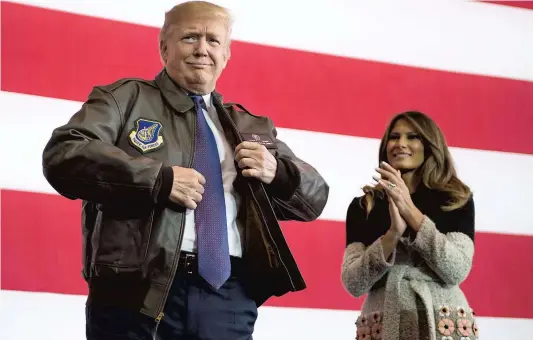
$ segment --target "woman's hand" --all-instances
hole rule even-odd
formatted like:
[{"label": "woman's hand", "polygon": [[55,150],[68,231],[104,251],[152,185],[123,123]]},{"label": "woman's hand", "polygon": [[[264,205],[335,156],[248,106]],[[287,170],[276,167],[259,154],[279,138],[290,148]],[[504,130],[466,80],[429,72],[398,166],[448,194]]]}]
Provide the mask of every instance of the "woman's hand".
[{"label": "woman's hand", "polygon": [[400,215],[410,227],[416,231],[418,231],[423,219],[423,215],[420,211],[414,204],[412,201],[409,190],[401,176],[401,173],[385,162],[381,162],[380,168],[375,169],[381,175],[381,179],[377,178],[373,178],[379,183],[377,185],[384,189],[388,197],[392,200]]},{"label": "woman's hand", "polygon": [[383,250],[384,256],[387,262],[390,262],[390,258],[400,239],[405,231],[407,224],[404,220],[400,215],[398,209],[395,204],[393,200],[388,196],[389,206],[389,212],[391,220],[391,224],[387,232],[381,238],[381,242]]},{"label": "woman's hand", "polygon": [[398,238],[402,236],[405,231],[407,224],[400,214],[398,209],[396,205],[390,196],[388,196],[389,206],[389,212],[391,221],[390,230],[390,231],[394,233]]}]

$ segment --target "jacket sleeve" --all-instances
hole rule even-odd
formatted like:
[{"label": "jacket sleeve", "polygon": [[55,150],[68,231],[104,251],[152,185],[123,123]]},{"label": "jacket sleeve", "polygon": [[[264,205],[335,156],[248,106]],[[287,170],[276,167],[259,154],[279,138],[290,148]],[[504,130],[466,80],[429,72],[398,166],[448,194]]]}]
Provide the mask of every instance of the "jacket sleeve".
[{"label": "jacket sleeve", "polygon": [[[125,204],[137,203],[142,204],[152,204],[169,195],[172,181],[172,168],[166,168],[163,172],[161,162],[145,157],[132,157],[115,145],[125,123],[125,115],[114,95],[104,88],[95,87],[79,111],[72,116],[68,123],[55,129],[43,152],[43,172],[46,179],[57,192],[70,199],[80,199],[100,203],[121,202]],[[166,182],[165,188],[162,188],[162,182]]]},{"label": "jacket sleeve", "polygon": [[385,259],[381,238],[378,238],[369,244],[369,236],[365,231],[372,227],[368,225],[365,212],[356,199],[350,205],[347,212],[346,225],[347,246],[344,253],[341,270],[341,280],[344,287],[349,294],[356,297],[360,297],[369,291],[390,269],[394,265],[396,257],[396,249],[394,249],[389,258]]},{"label": "jacket sleeve", "polygon": [[277,138],[277,132],[271,120],[269,119],[273,132],[277,149],[275,156],[277,161],[277,169],[275,177],[273,181],[265,187],[272,199],[272,204],[277,217],[280,220],[312,221],[318,218],[326,205],[329,193],[329,186],[319,173],[314,167],[295,156],[291,149],[283,142]]},{"label": "jacket sleeve", "polygon": [[[445,218],[435,223],[435,222],[425,215],[420,228],[413,239],[407,244],[417,251],[427,264],[446,284],[453,285],[457,285],[464,281],[470,272],[474,253],[474,228],[475,211],[472,197],[463,207],[447,213]],[[436,225],[440,223],[449,225]],[[443,233],[439,230],[447,230]]]}]

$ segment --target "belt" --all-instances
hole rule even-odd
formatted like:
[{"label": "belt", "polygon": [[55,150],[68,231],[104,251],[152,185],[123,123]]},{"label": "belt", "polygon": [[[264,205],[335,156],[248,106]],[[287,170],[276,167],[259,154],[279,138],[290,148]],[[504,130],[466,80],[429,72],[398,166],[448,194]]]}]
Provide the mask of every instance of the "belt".
[{"label": "belt", "polygon": [[[198,261],[197,254],[191,252],[181,251],[178,262],[178,271],[185,272],[192,275],[198,274]],[[240,277],[242,273],[243,269],[243,262],[242,258],[230,256],[231,270],[231,277]]]}]

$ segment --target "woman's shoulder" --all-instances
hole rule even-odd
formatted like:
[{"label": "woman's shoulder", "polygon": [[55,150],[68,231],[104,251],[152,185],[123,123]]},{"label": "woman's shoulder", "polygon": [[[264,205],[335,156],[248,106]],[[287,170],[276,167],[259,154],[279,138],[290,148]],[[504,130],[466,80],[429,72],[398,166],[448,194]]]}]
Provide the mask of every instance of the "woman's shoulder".
[{"label": "woman's shoulder", "polygon": [[386,199],[379,197],[375,197],[369,203],[364,195],[354,198],[347,209],[346,222],[346,227],[349,229],[362,230],[360,229],[369,230],[380,230],[383,225],[387,226],[390,221],[386,220],[389,218],[388,203]]},{"label": "woman's shoulder", "polygon": [[[352,214],[357,216],[361,216],[370,217],[375,213],[376,209],[381,210],[386,202],[386,199],[379,197],[374,197],[371,202],[367,201],[365,194],[359,196],[355,196],[350,203],[347,211],[348,215]],[[370,204],[370,212],[367,214],[368,208]]]},{"label": "woman's shoulder", "polygon": [[451,194],[447,192],[435,190],[431,190],[432,197],[425,197],[423,201],[419,204],[415,203],[419,209],[435,223],[438,230],[443,233],[454,232],[461,232],[474,239],[475,231],[475,216],[474,199],[472,193],[460,203],[455,201]]},{"label": "woman's shoulder", "polygon": [[381,221],[381,219],[389,217],[388,212],[384,213],[382,209],[382,199],[376,197],[373,201],[373,205],[368,214],[367,211],[367,207],[364,195],[354,197],[347,210],[346,223],[346,246],[354,242],[362,242],[365,246],[369,245],[385,232],[388,225],[387,221]]},{"label": "woman's shoulder", "polygon": [[[439,189],[432,189],[422,186],[419,190],[419,192],[415,193],[417,201],[422,203],[429,204],[435,207],[447,206],[454,203],[457,199],[449,192]],[[474,210],[474,198],[471,192],[468,198],[451,209],[446,209],[443,213],[447,212],[448,213],[460,212]]]}]

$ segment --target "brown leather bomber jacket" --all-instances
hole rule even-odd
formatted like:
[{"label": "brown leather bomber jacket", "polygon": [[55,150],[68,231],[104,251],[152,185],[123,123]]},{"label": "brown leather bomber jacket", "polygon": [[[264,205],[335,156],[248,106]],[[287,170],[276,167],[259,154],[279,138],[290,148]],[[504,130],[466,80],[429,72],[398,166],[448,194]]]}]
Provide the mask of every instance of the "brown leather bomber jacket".
[{"label": "brown leather bomber jacket", "polygon": [[[179,90],[164,69],[153,80],[123,79],[109,85],[95,87],[81,108],[66,125],[56,128],[43,152],[43,174],[57,192],[68,199],[82,199],[83,275],[89,286],[89,301],[135,309],[159,321],[176,270],[185,221],[185,208],[168,201],[173,181],[172,166],[192,167],[194,151],[195,114],[193,101]],[[329,192],[329,186],[314,168],[296,157],[286,144],[276,138],[276,130],[270,118],[255,116],[237,104],[223,104],[220,94],[213,93],[213,100],[230,145],[234,148],[244,140],[262,142],[278,161],[278,169],[274,181],[268,186],[255,179],[248,179],[239,174],[233,185],[243,200],[237,216],[245,231],[243,242],[243,257],[245,266],[244,285],[259,307],[271,296],[280,296],[288,292],[305,289],[305,283],[281,231],[278,220],[312,221],[318,218],[325,206]]]}]

